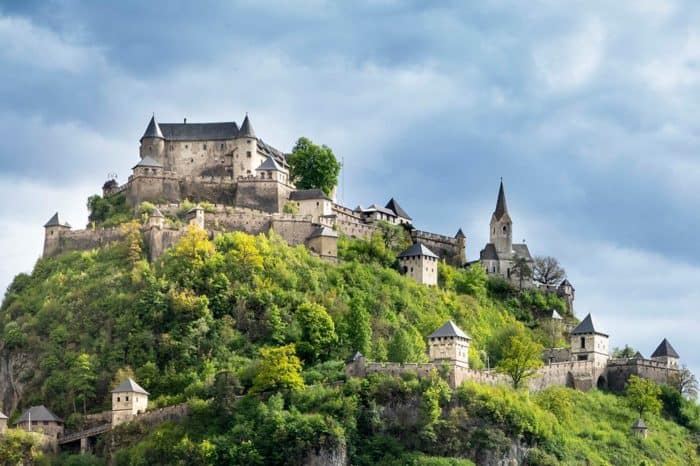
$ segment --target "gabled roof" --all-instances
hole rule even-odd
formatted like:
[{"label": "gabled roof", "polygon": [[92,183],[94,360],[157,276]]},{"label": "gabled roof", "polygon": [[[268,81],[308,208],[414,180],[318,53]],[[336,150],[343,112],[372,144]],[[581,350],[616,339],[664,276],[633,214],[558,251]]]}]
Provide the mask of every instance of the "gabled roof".
[{"label": "gabled roof", "polygon": [[439,257],[426,246],[419,242],[420,243],[415,243],[407,249],[397,256],[399,258],[417,256],[425,256],[434,258],[439,260]]},{"label": "gabled roof", "polygon": [[633,359],[644,359],[644,357],[638,350],[633,356],[632,360]]},{"label": "gabled roof", "polygon": [[358,351],[347,360],[348,362],[355,361],[360,360],[358,359],[364,358],[364,355],[360,352]]},{"label": "gabled roof", "polygon": [[494,243],[487,243],[484,248],[480,253],[480,260],[499,260],[498,255]]},{"label": "gabled roof", "polygon": [[565,278],[559,285],[559,289],[560,288],[567,286],[571,287],[573,290],[574,288],[572,284],[571,284],[569,280]]},{"label": "gabled roof", "polygon": [[528,246],[525,244],[512,244],[512,248],[513,250],[514,256],[517,256],[522,257],[529,260],[532,259]]},{"label": "gabled roof", "polygon": [[258,171],[264,171],[262,170],[269,171],[277,171],[281,172],[283,171],[277,162],[273,157],[269,157],[255,170]]},{"label": "gabled roof", "polygon": [[652,358],[657,357],[666,357],[679,358],[678,354],[668,341],[665,337],[656,349],[651,356]]},{"label": "gabled roof", "polygon": [[304,200],[314,200],[318,199],[331,200],[325,193],[322,189],[308,189],[306,190],[300,190],[294,191],[290,193],[290,200],[297,200],[295,201]]},{"label": "gabled roof", "polygon": [[8,419],[8,417],[1,412],[0,413],[0,419]]},{"label": "gabled roof", "polygon": [[466,238],[466,237],[461,228],[459,228],[455,236],[455,238]]},{"label": "gabled roof", "polygon": [[234,122],[214,122],[210,123],[163,123],[159,125],[166,140],[177,141],[223,140],[233,140],[238,134],[238,125]]},{"label": "gabled roof", "polygon": [[428,336],[428,338],[449,337],[459,337],[467,339],[472,339],[464,332],[451,320],[443,325]]},{"label": "gabled roof", "polygon": [[609,336],[599,331],[597,326],[594,321],[590,312],[579,324],[571,333],[571,335],[586,334],[592,333],[597,334],[604,336]]},{"label": "gabled roof", "polygon": [[47,421],[47,422],[51,421],[59,423],[65,422],[60,418],[54,414],[43,405],[38,406],[34,406],[28,409],[15,421],[15,425],[21,423],[29,421],[30,417],[32,422],[38,421],[39,422]]},{"label": "gabled roof", "polygon": [[113,393],[132,392],[144,394],[149,396],[149,393],[134,381],[130,378],[128,378],[122,382],[113,390],[110,392]]},{"label": "gabled roof", "polygon": [[238,133],[238,137],[245,137],[256,138],[256,136],[251,123],[247,114],[246,115],[240,129]]},{"label": "gabled roof", "polygon": [[363,210],[363,213],[380,212],[392,217],[397,217],[396,213],[392,210],[385,207],[382,207],[375,204],[371,204],[368,208]]},{"label": "gabled roof", "polygon": [[62,222],[60,221],[58,212],[56,212],[49,220],[44,226],[45,228],[48,227],[61,226],[70,228],[70,224],[66,222]]},{"label": "gabled roof", "polygon": [[320,226],[314,230],[310,236],[310,238],[323,237],[336,237],[337,239],[338,235],[337,232],[330,228],[325,226]]},{"label": "gabled roof", "polygon": [[410,220],[412,220],[412,218],[406,213],[394,198],[391,198],[386,205],[385,208],[390,210],[394,212],[397,216]]},{"label": "gabled roof", "polygon": [[495,216],[496,220],[500,220],[506,213],[507,216],[508,212],[503,183],[501,179],[498,196],[496,208],[493,215]]},{"label": "gabled roof", "polygon": [[138,167],[150,167],[161,168],[164,166],[163,165],[152,158],[150,156],[146,155],[131,169]]},{"label": "gabled roof", "polygon": [[153,115],[148,125],[146,130],[141,139],[142,140],[145,138],[159,138],[163,139],[164,138],[163,134],[159,125],[156,121]]},{"label": "gabled roof", "polygon": [[645,430],[648,428],[640,417],[634,424],[632,427],[634,429],[641,430]]}]

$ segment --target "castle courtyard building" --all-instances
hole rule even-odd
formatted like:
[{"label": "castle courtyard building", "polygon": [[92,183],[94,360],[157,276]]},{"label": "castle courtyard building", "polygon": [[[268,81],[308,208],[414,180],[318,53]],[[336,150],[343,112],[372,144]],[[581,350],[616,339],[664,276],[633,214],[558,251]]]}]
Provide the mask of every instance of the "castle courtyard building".
[{"label": "castle courtyard building", "polygon": [[26,431],[37,432],[41,433],[53,439],[57,439],[63,434],[64,428],[64,421],[53,413],[43,405],[31,407],[22,413],[22,414],[15,422],[15,426]]},{"label": "castle courtyard building", "polygon": [[112,413],[111,421],[113,426],[123,423],[131,419],[137,415],[146,412],[148,404],[149,393],[131,378],[128,378],[122,382],[111,392],[112,396]]}]

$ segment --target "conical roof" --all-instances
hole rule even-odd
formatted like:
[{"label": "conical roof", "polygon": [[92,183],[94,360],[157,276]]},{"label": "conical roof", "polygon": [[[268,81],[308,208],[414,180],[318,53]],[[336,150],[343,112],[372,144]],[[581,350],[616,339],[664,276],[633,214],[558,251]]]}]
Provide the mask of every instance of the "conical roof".
[{"label": "conical roof", "polygon": [[247,114],[246,115],[239,131],[238,136],[239,137],[247,137],[256,138],[256,136],[254,130]]},{"label": "conical roof", "polygon": [[462,229],[460,228],[459,228],[455,236],[455,238],[466,238],[465,234],[464,234]]},{"label": "conical roof", "polygon": [[679,358],[678,354],[668,341],[665,337],[656,349],[651,356],[652,358],[657,357],[668,357]]},{"label": "conical roof", "polygon": [[61,423],[65,422],[63,420],[54,414],[43,405],[38,406],[34,406],[26,410],[14,424],[17,424],[29,421],[30,417],[32,422],[41,422],[45,421],[47,422],[51,421]]},{"label": "conical roof", "polygon": [[503,182],[501,179],[498,196],[496,208],[494,212],[494,217],[495,215],[496,220],[500,220],[505,214],[508,214],[508,212],[504,190]]},{"label": "conical roof", "polygon": [[647,427],[641,418],[639,418],[634,424],[632,427],[637,430],[643,430],[647,429]]},{"label": "conical roof", "polygon": [[164,139],[164,137],[160,127],[156,121],[153,115],[150,121],[144,134],[141,139],[142,140],[145,138],[159,138]]},{"label": "conical roof", "polygon": [[428,338],[449,337],[459,337],[467,339],[472,339],[464,332],[451,320],[449,321],[429,335]]},{"label": "conical roof", "polygon": [[408,219],[408,220],[412,220],[412,219],[407,213],[398,203],[394,198],[391,198],[386,205],[385,208],[389,209],[394,212],[397,216]]},{"label": "conical roof", "polygon": [[44,226],[45,228],[48,227],[61,226],[70,228],[70,224],[66,222],[62,222],[60,221],[58,212],[56,212],[49,220]]},{"label": "conical roof", "polygon": [[146,394],[144,395],[149,395],[149,393],[139,385],[135,381],[128,377],[127,379],[120,383],[115,389],[111,391],[111,393],[132,392]]},{"label": "conical roof", "polygon": [[8,417],[1,412],[0,413],[0,419],[8,419]]},{"label": "conical roof", "polygon": [[163,165],[154,159],[147,155],[146,155],[131,169],[138,167],[150,167],[161,168],[164,166]]},{"label": "conical roof", "polygon": [[413,245],[401,253],[398,257],[399,258],[417,256],[425,256],[434,258],[439,259],[439,257],[426,246],[421,243],[414,243]]},{"label": "conical roof", "polygon": [[594,321],[590,312],[581,322],[571,333],[572,335],[583,334],[588,334],[593,333],[605,336],[609,336],[603,333],[598,330],[598,327]]}]

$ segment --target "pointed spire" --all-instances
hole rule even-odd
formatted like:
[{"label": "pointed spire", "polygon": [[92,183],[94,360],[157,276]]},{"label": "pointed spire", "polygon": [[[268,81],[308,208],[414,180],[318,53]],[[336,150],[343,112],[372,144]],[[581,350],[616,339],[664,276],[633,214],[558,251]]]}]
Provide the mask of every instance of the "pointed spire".
[{"label": "pointed spire", "polygon": [[652,358],[659,357],[668,357],[679,358],[679,355],[671,345],[665,337],[651,356]]},{"label": "pointed spire", "polygon": [[256,136],[251,123],[247,114],[246,112],[246,115],[239,131],[238,136],[241,137],[245,137],[256,138]]},{"label": "pointed spire", "polygon": [[56,212],[49,220],[44,226],[45,228],[58,226],[70,228],[70,225],[66,222],[62,222],[60,221],[58,212]]},{"label": "pointed spire", "polygon": [[158,138],[165,139],[158,124],[155,119],[154,114],[150,120],[150,121],[144,134],[141,139],[142,140],[145,138]]},{"label": "pointed spire", "polygon": [[494,217],[495,215],[496,220],[500,220],[503,216],[503,215],[508,213],[502,178],[501,179],[496,208],[494,212]]},{"label": "pointed spire", "polygon": [[455,238],[460,239],[466,238],[465,234],[464,234],[462,229],[460,228],[459,228],[455,236]]},{"label": "pointed spire", "polygon": [[601,332],[599,327],[593,319],[592,315],[589,313],[571,333],[571,335],[586,334],[592,333],[608,337],[608,335]]}]

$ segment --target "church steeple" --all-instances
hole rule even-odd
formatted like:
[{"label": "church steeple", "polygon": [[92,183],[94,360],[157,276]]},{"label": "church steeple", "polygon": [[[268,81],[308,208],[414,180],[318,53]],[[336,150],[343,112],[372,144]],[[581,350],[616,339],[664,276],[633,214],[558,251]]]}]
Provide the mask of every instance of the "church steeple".
[{"label": "church steeple", "polygon": [[494,244],[496,250],[499,255],[503,254],[507,256],[512,253],[512,222],[508,212],[505,195],[503,182],[501,178],[496,207],[491,219],[490,226],[490,243]]}]

